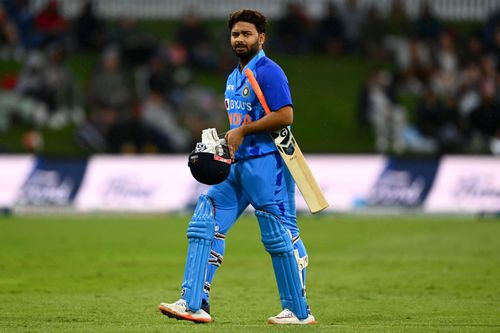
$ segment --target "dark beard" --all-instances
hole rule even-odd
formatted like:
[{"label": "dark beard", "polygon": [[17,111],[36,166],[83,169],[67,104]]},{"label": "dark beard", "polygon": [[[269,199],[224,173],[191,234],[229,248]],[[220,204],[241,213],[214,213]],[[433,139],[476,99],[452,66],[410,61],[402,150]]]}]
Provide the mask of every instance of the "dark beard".
[{"label": "dark beard", "polygon": [[258,40],[257,42],[249,47],[248,51],[247,51],[243,53],[238,53],[235,49],[235,48],[232,49],[235,55],[239,58],[242,63],[248,63],[259,51],[259,45]]}]

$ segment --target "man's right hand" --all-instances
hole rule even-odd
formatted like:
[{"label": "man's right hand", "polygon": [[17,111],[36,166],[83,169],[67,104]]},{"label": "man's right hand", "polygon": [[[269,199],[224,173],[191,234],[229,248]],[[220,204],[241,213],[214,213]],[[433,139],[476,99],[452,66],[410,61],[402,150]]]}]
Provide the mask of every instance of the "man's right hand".
[{"label": "man's right hand", "polygon": [[231,158],[232,159],[234,159],[234,156],[239,147],[242,143],[245,136],[244,132],[243,127],[237,127],[239,128],[232,129],[228,131],[225,135],[225,140],[228,146]]}]

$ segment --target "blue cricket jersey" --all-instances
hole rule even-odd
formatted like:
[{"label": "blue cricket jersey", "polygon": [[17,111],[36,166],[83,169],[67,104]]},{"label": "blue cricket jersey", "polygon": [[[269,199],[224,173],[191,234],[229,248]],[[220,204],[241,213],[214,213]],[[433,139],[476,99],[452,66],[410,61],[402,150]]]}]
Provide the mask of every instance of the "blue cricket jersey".
[{"label": "blue cricket jersey", "polygon": [[[237,128],[245,124],[259,119],[265,116],[265,112],[244,73],[244,69],[248,68],[252,70],[259,84],[271,111],[275,111],[288,105],[292,106],[292,100],[287,78],[280,66],[266,56],[262,49],[240,72],[239,64],[228,77],[225,92],[225,105],[228,115],[231,129]],[[270,153],[277,150],[268,132],[247,135],[237,151],[235,155],[235,159],[241,160]]]}]

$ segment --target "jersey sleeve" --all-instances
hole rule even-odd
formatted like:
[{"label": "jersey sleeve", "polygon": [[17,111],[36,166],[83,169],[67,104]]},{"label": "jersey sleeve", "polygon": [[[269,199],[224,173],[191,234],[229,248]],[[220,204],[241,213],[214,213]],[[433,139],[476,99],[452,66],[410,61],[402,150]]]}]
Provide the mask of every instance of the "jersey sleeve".
[{"label": "jersey sleeve", "polygon": [[262,66],[257,67],[256,72],[257,79],[271,111],[275,111],[283,107],[293,105],[288,80],[284,72],[277,64],[268,61]]}]

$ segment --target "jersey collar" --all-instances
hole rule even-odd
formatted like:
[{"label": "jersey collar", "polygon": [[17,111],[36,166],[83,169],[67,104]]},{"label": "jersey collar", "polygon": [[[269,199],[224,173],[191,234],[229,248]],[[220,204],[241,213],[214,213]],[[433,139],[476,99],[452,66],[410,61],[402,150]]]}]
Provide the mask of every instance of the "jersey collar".
[{"label": "jersey collar", "polygon": [[[266,56],[264,50],[260,50],[248,63],[240,72],[244,73],[245,69],[248,68],[253,69],[256,62],[261,59],[261,58]],[[238,67],[239,69],[239,64]]]}]

